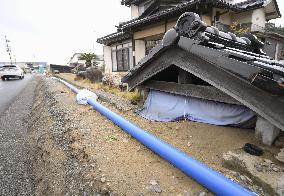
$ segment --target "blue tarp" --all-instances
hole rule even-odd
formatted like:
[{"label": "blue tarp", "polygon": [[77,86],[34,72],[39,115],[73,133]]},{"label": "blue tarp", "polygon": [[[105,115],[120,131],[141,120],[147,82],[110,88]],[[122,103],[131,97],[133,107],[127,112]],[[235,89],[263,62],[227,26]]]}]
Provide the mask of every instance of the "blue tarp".
[{"label": "blue tarp", "polygon": [[253,128],[255,125],[256,117],[255,113],[246,107],[239,105],[229,104],[206,100],[198,98],[184,96],[152,90],[151,90],[144,104],[143,108],[136,112],[143,117],[149,120],[166,122],[179,120],[180,119],[190,119],[188,120],[199,122],[216,125],[233,126],[247,128]]}]

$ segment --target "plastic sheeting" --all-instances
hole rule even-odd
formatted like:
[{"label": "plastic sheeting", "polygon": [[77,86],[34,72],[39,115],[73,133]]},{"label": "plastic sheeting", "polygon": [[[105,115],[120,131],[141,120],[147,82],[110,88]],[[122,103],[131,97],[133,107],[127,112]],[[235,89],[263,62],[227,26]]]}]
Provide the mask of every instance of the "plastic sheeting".
[{"label": "plastic sheeting", "polygon": [[81,90],[77,93],[76,98],[76,100],[78,104],[87,105],[88,103],[88,101],[87,103],[88,99],[92,98],[97,99],[97,95],[94,93],[86,89],[82,89],[84,90]]},{"label": "plastic sheeting", "polygon": [[166,122],[178,120],[184,118],[193,121],[216,125],[233,126],[245,128],[252,128],[255,126],[256,116],[254,112],[244,106],[223,103],[217,102],[196,98],[178,95],[157,91],[151,90],[144,104],[144,107],[137,112],[141,116],[149,120]]}]

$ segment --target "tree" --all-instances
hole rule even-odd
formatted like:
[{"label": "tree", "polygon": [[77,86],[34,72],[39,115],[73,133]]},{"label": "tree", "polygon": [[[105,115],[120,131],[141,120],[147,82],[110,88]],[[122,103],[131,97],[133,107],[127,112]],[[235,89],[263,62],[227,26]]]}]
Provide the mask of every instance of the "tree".
[{"label": "tree", "polygon": [[[85,60],[85,64],[87,68],[92,66],[92,62],[93,60],[97,60],[98,58],[96,54],[92,53],[84,53],[80,55],[79,60]],[[93,65],[95,66],[97,65],[95,61]]]}]

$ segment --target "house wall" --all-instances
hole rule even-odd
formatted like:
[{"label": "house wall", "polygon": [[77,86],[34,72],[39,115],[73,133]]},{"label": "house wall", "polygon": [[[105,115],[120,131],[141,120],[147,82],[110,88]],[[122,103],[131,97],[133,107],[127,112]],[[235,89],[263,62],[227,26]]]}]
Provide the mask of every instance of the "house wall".
[{"label": "house wall", "polygon": [[141,31],[135,32],[133,38],[134,36],[135,44],[135,59],[136,65],[146,54],[146,47],[145,40],[152,40],[159,39],[163,36],[166,31],[175,26],[177,18],[167,21],[168,22],[165,21],[157,23],[158,24],[151,25],[147,27]]},{"label": "house wall", "polygon": [[[263,50],[266,54],[272,58],[275,58],[276,54],[276,50],[278,42],[275,40],[267,37],[266,39],[265,37],[265,41],[266,45],[265,43]],[[267,44],[268,43],[270,44]]]},{"label": "house wall", "polygon": [[237,14],[233,14],[232,17],[232,22],[245,23],[251,23],[252,21],[252,11],[248,11],[246,12],[242,12]]},{"label": "house wall", "polygon": [[208,26],[212,26],[212,17],[208,15],[202,15],[202,21],[204,21],[207,25]]},{"label": "house wall", "polygon": [[279,54],[280,50],[280,45],[282,44],[278,43],[277,44],[276,46],[275,59],[279,60],[280,56]]},{"label": "house wall", "polygon": [[274,40],[276,42],[275,45],[275,53],[273,58],[277,59],[275,60],[280,60],[282,56],[282,54],[283,42],[278,41]]},{"label": "house wall", "polygon": [[[221,14],[219,19],[219,23],[220,22],[224,24],[230,25],[232,22],[232,16],[230,12],[228,12],[225,10],[217,8],[213,8],[213,15],[211,19],[211,21],[214,20],[215,15],[216,17],[216,12],[219,12]],[[209,18],[208,19],[209,21]]]},{"label": "house wall", "polygon": [[[175,26],[178,19],[179,18],[175,18],[170,20],[157,23],[144,28],[142,31],[138,31],[134,33],[133,37],[135,41],[135,59],[136,65],[145,55],[145,40],[149,40],[153,39],[154,40],[162,37],[166,31],[170,29]],[[207,25],[211,25],[211,16],[205,15],[204,15],[203,14],[202,19],[206,21]]]},{"label": "house wall", "polygon": [[169,20],[166,24],[166,31],[167,31],[175,26],[178,19],[179,18],[174,18],[176,19]]},{"label": "house wall", "polygon": [[220,16],[220,22],[224,23],[222,24],[227,24],[228,25],[232,24],[232,18],[231,13],[227,13]]},{"label": "house wall", "polygon": [[150,25],[152,26],[147,27],[141,31],[135,32],[134,34],[134,38],[135,40],[140,39],[145,39],[143,38],[154,36],[160,34],[164,34],[166,31],[166,26],[165,22],[161,22],[154,25]]},{"label": "house wall", "polygon": [[145,58],[145,41],[143,40],[135,40],[135,59],[136,65],[144,56]]},{"label": "house wall", "polygon": [[132,5],[131,6],[131,19],[137,18],[139,15],[139,11],[138,6]]},{"label": "house wall", "polygon": [[105,69],[105,73],[112,73],[112,62],[111,51],[111,47],[109,46],[104,46],[103,49],[104,55]]},{"label": "house wall", "polygon": [[266,22],[265,16],[265,12],[263,8],[261,8],[259,9],[253,10],[252,15],[252,23],[260,26],[265,27],[265,20]]}]

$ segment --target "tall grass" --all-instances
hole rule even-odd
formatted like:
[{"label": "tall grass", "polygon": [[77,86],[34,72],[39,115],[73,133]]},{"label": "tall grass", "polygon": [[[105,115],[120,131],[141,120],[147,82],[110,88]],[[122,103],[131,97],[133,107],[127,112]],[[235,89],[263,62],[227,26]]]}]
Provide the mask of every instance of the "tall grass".
[{"label": "tall grass", "polygon": [[119,89],[115,87],[110,86],[102,84],[103,83],[94,83],[88,79],[80,80],[76,79],[76,81],[79,81],[86,84],[91,88],[97,90],[102,90],[106,92],[112,93],[113,94],[127,99],[133,102],[137,102],[136,103],[140,101],[141,97],[137,89],[136,90],[132,92],[126,91],[122,91]]}]

